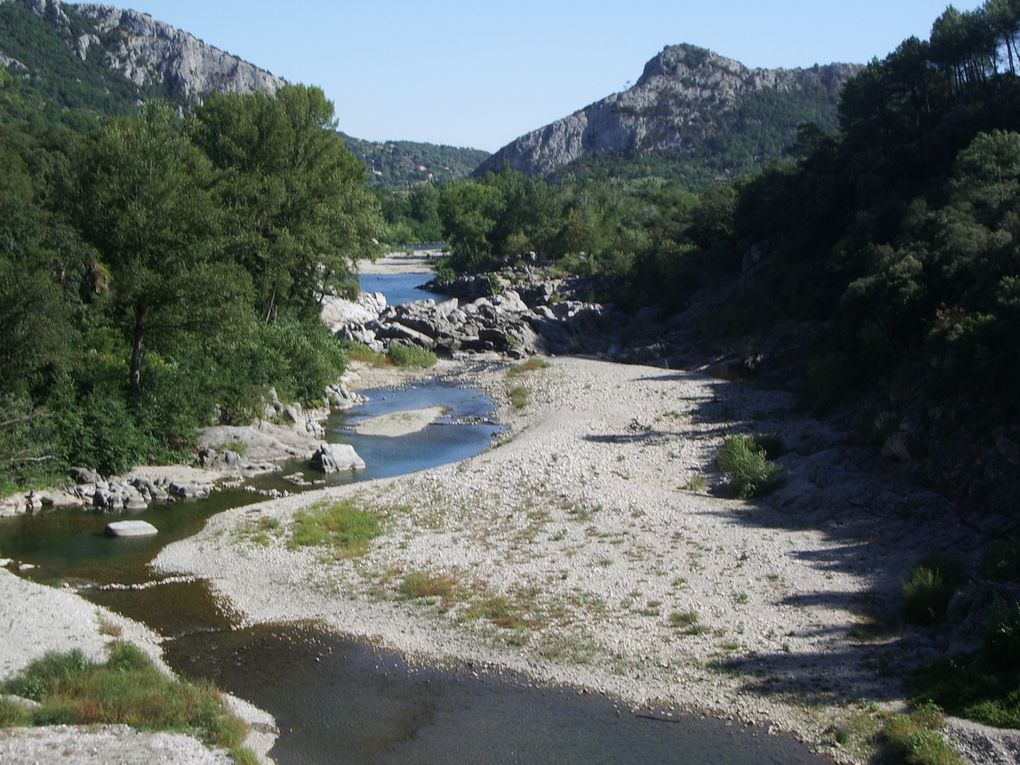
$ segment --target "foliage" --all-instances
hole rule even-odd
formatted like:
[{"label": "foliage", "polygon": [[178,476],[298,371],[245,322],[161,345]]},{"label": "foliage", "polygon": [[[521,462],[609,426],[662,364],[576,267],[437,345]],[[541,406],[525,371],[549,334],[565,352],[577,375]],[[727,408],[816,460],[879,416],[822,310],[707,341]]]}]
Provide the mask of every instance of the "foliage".
[{"label": "foliage", "polygon": [[347,557],[362,555],[368,551],[369,542],[383,532],[378,515],[372,511],[360,509],[351,499],[329,506],[318,505],[309,510],[296,513],[291,528],[289,546],[293,548],[306,547],[323,547],[340,556]]},{"label": "foliage", "polygon": [[738,498],[748,498],[760,493],[778,474],[780,467],[768,459],[766,450],[757,443],[753,437],[745,435],[727,437],[716,458],[716,466],[726,475],[730,489]]},{"label": "foliage", "polygon": [[406,368],[431,368],[438,362],[438,358],[433,352],[424,348],[393,342],[388,348],[386,358],[397,367]]},{"label": "foliage", "polygon": [[509,394],[511,404],[514,409],[520,410],[527,406],[529,399],[529,392],[527,388],[523,386],[517,385],[511,387],[508,392]]},{"label": "foliage", "polygon": [[937,732],[943,722],[943,716],[939,710],[930,706],[924,706],[910,715],[900,714],[892,714],[885,720],[882,730],[882,737],[884,742],[898,761],[910,765],[958,765],[963,762],[959,756]]},{"label": "foliage", "polygon": [[962,581],[962,571],[958,560],[947,556],[927,556],[918,563],[902,586],[904,619],[909,623],[922,626],[928,626],[939,623],[945,618],[946,610],[950,600]]},{"label": "foliage", "polygon": [[114,642],[109,648],[109,660],[104,664],[93,663],[79,651],[63,654],[50,653],[35,662],[3,686],[3,691],[39,702],[41,707],[26,713],[11,713],[9,705],[0,707],[1,724],[66,725],[123,724],[143,730],[176,731],[198,735],[207,745],[225,747],[238,763],[255,762],[255,756],[242,745],[247,731],[243,723],[228,712],[218,691],[209,684],[184,682],[164,676],[135,645]]},{"label": "foliage", "polygon": [[344,370],[344,351],[318,320],[319,304],[325,293],[350,289],[353,259],[372,253],[380,222],[375,198],[365,189],[363,170],[333,131],[332,107],[316,88],[287,87],[277,96],[216,96],[185,120],[164,104],[150,103],[133,116],[116,117],[81,135],[29,126],[0,125],[0,487],[8,490],[57,477],[71,465],[86,465],[109,475],[141,462],[186,458],[197,428],[211,423],[243,421],[260,412],[270,385],[286,398],[316,403]]},{"label": "foliage", "polygon": [[[369,181],[374,186],[429,188],[428,182],[442,183],[469,175],[490,154],[482,150],[408,141],[372,142],[341,134],[348,148],[369,169]],[[424,241],[435,241],[430,238]]]},{"label": "foliage", "polygon": [[551,364],[543,359],[534,357],[510,367],[506,373],[507,377],[517,377],[525,375],[532,372],[548,368]]},{"label": "foliage", "polygon": [[445,600],[451,597],[457,584],[457,578],[452,576],[433,576],[420,571],[411,571],[405,575],[398,589],[400,596],[409,599],[440,598]]}]

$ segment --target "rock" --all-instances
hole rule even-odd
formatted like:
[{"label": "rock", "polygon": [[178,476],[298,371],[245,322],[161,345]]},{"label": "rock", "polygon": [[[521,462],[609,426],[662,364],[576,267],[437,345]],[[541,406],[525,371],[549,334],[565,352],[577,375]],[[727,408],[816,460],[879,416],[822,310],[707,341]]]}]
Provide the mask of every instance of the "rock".
[{"label": "rock", "polygon": [[206,485],[190,483],[179,481],[172,481],[168,487],[168,491],[169,495],[177,499],[188,500],[204,498],[208,496],[210,492],[210,487]]},{"label": "rock", "polygon": [[95,484],[101,480],[101,476],[95,471],[91,469],[82,467],[72,467],[69,472],[70,478],[77,484]]},{"label": "rock", "polygon": [[363,469],[367,466],[351,445],[323,443],[314,452],[309,463],[311,468],[327,473],[331,473],[343,471]]},{"label": "rock", "polygon": [[146,521],[119,521],[110,523],[105,527],[104,532],[107,536],[116,537],[135,537],[156,535],[158,531],[155,527]]}]

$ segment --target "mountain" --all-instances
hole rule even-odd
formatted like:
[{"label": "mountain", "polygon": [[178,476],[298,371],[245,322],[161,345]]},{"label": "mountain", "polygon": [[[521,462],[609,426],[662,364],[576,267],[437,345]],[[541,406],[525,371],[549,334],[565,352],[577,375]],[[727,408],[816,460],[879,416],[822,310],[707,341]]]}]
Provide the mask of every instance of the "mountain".
[{"label": "mountain", "polygon": [[281,78],[144,13],[91,4],[73,5],[51,0],[1,0],[0,5],[0,62],[21,79],[21,93],[30,102],[47,112],[56,109],[83,110],[97,116],[124,113],[146,98],[163,97],[181,108],[195,105],[209,92],[275,92],[284,82]]},{"label": "mountain", "polygon": [[[103,118],[132,111],[145,99],[162,98],[182,109],[193,107],[211,92],[243,93],[276,91],[285,80],[145,13],[93,4],[64,4],[56,0],[0,0],[0,115],[84,127]],[[432,179],[445,180],[466,175],[489,154],[478,150],[401,141],[372,142],[344,136],[351,151],[369,167],[369,180],[376,185],[407,185]],[[3,69],[17,81],[16,98],[4,98]]]},{"label": "mountain", "polygon": [[685,44],[667,47],[647,63],[638,82],[628,90],[610,96],[549,125],[522,136],[498,151],[476,169],[476,176],[501,169],[504,163],[528,175],[547,175],[581,161],[593,168],[609,163],[678,163],[701,175],[733,176],[776,157],[792,142],[798,123],[811,120],[824,129],[835,128],[837,99],[843,84],[861,69],[857,65],[837,64],[801,69],[752,69],[700,47]]},{"label": "mountain", "polygon": [[489,156],[489,152],[476,149],[407,141],[371,142],[343,134],[349,150],[368,167],[370,184],[381,186],[409,185],[431,181],[446,181],[469,175],[474,168]]}]

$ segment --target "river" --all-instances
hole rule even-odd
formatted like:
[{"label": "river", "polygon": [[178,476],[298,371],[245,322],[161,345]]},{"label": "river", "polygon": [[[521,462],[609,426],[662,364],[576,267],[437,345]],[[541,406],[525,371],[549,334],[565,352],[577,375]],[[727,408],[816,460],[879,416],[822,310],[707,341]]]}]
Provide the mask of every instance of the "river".
[{"label": "river", "polygon": [[[523,678],[479,673],[470,665],[444,670],[410,665],[400,656],[308,625],[274,625],[240,629],[236,615],[201,582],[153,583],[148,565],[163,546],[198,532],[210,515],[263,498],[238,489],[218,492],[206,500],[155,507],[131,517],[150,521],[160,530],[158,537],[110,540],[101,533],[110,516],[80,511],[60,511],[0,520],[0,555],[37,566],[24,574],[40,582],[73,584],[88,599],[143,622],[167,637],[164,653],[172,668],[189,678],[205,678],[273,713],[282,732],[272,755],[282,765],[306,763],[666,763],[803,764],[826,762],[790,738],[710,719],[686,717],[666,722],[633,715],[609,699],[564,688],[534,688]],[[401,474],[471,457],[486,448],[500,429],[492,420],[492,403],[477,389],[427,382],[403,388],[369,391],[369,404],[332,416],[326,423],[328,439],[353,444],[369,468],[332,481],[364,480]],[[446,406],[447,414],[421,432],[397,438],[361,436],[351,430],[360,419],[427,406]],[[403,300],[422,275],[394,276],[391,302]],[[256,479],[262,488],[295,488],[279,480],[282,473]],[[386,288],[386,277],[376,277],[369,288]],[[304,469],[293,463],[283,473]]]}]

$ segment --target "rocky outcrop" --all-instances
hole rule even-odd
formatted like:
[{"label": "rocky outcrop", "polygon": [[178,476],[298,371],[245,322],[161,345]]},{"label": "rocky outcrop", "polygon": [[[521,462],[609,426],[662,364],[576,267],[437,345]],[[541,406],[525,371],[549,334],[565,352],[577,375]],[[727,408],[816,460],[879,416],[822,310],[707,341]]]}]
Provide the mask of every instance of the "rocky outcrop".
[{"label": "rocky outcrop", "polygon": [[107,524],[103,532],[108,536],[113,537],[136,537],[153,536],[158,534],[158,530],[152,525],[144,521],[120,521]]},{"label": "rocky outcrop", "polygon": [[426,289],[450,291],[463,297],[438,301],[427,300],[385,307],[369,320],[360,317],[333,327],[337,335],[346,340],[364,343],[378,352],[384,352],[392,342],[423,347],[445,357],[459,357],[467,354],[496,353],[512,358],[522,358],[537,353],[559,354],[574,352],[605,350],[607,335],[620,315],[611,307],[574,299],[566,280],[547,280],[539,270],[525,266],[487,275],[461,277],[453,282],[429,282]]},{"label": "rocky outcrop", "polygon": [[195,104],[211,92],[239,93],[274,92],[284,84],[284,80],[240,58],[208,44],[188,33],[140,12],[95,4],[70,5],[65,8],[58,0],[17,0],[52,25],[57,33],[80,59],[99,55],[107,67],[129,79],[143,91],[164,93],[178,105]]},{"label": "rocky outcrop", "polygon": [[704,49],[686,44],[668,47],[646,64],[643,74],[632,88],[608,97],[551,124],[523,136],[504,147],[477,168],[475,175],[500,170],[504,163],[528,175],[547,174],[578,159],[603,152],[645,153],[666,150],[711,151],[702,145],[706,139],[727,129],[754,98],[792,94],[805,95],[803,113],[785,116],[791,139],[797,123],[813,117],[810,112],[821,109],[833,114],[842,85],[860,69],[856,65],[838,64],[801,69],[753,69]]},{"label": "rocky outcrop", "polygon": [[332,473],[365,469],[366,463],[356,452],[352,446],[346,444],[322,443],[312,456],[309,464],[311,468],[328,474]]}]

